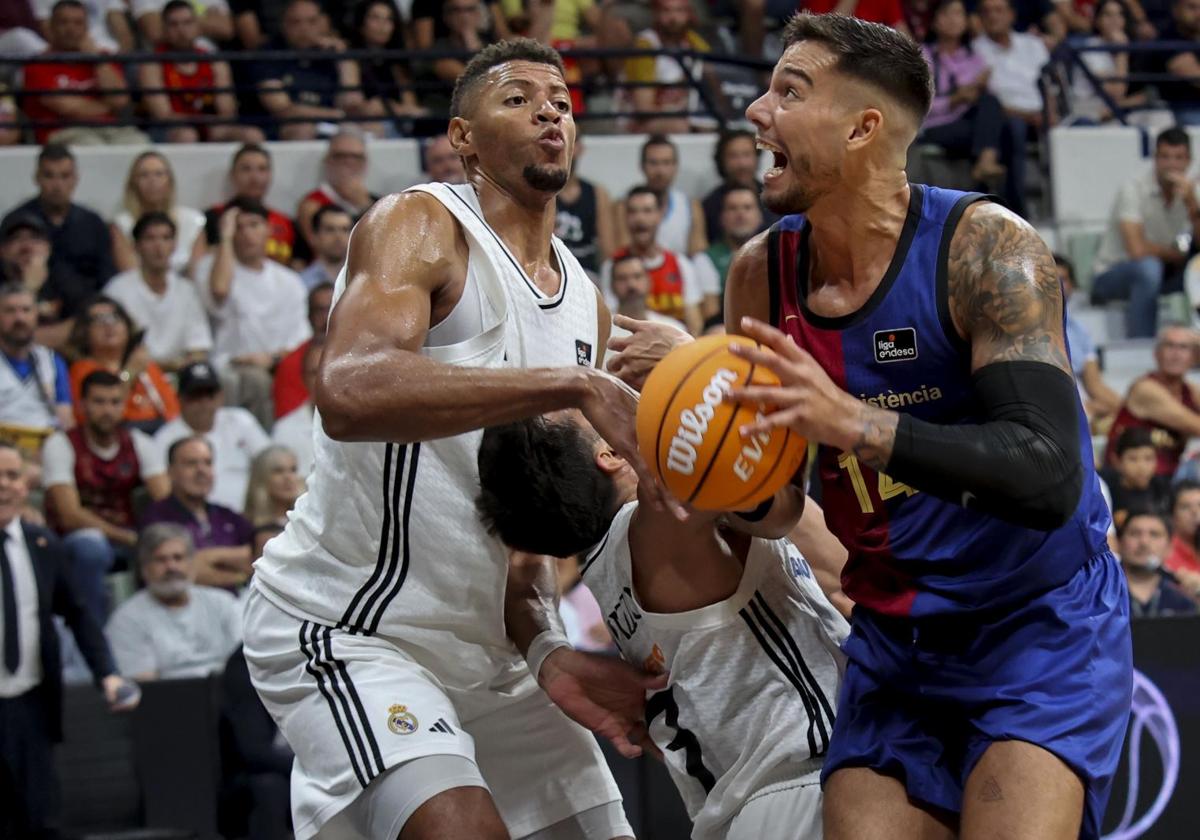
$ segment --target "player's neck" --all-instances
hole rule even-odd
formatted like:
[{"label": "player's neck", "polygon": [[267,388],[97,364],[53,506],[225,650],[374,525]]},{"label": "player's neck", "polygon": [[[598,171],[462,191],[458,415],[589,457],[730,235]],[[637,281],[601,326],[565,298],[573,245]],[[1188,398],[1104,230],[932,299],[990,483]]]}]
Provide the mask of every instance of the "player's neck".
[{"label": "player's neck", "polygon": [[824,196],[806,215],[811,226],[810,249],[815,270],[810,278],[810,289],[825,283],[874,284],[879,281],[895,253],[908,212],[910,188],[903,170],[891,172],[878,172],[865,184]]},{"label": "player's neck", "polygon": [[531,269],[551,262],[551,241],[556,221],[554,196],[542,194],[518,195],[502,187],[493,179],[479,172],[473,180],[485,220],[504,241],[517,260],[531,277],[536,275]]}]

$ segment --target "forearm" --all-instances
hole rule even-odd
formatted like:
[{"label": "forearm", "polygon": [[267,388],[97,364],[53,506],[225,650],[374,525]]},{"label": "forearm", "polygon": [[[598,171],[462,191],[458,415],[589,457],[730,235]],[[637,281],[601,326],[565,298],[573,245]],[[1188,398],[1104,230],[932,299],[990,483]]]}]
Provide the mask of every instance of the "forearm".
[{"label": "forearm", "polygon": [[63,524],[67,530],[72,531],[87,529],[99,529],[109,541],[122,546],[132,546],[136,544],[136,532],[129,529],[113,525],[96,514],[82,507],[63,512],[62,517]]},{"label": "forearm", "polygon": [[557,568],[553,557],[513,552],[510,558],[504,610],[506,633],[522,654],[527,654],[531,644],[536,637],[547,631],[565,634],[558,611]]},{"label": "forearm", "polygon": [[448,437],[549,412],[580,406],[590,390],[591,375],[586,368],[572,367],[532,369],[462,367],[442,364],[417,353],[393,347],[370,353],[327,359],[322,365],[316,389],[316,402],[327,434],[338,440],[411,442]]},{"label": "forearm", "polygon": [[47,96],[41,98],[41,103],[48,109],[62,116],[83,119],[108,117],[110,110],[103,102],[83,96],[70,95],[68,96]]},{"label": "forearm", "polygon": [[211,269],[209,281],[209,292],[214,302],[221,305],[226,300],[231,292],[234,268],[234,256],[232,243],[226,239],[219,244],[217,254]]}]

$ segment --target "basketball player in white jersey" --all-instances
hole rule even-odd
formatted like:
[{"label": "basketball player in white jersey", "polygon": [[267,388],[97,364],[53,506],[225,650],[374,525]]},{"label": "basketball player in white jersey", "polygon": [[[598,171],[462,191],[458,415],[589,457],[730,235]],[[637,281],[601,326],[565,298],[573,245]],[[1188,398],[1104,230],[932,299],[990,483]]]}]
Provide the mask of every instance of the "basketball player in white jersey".
[{"label": "basketball player in white jersey", "polygon": [[[670,684],[645,700],[649,736],[661,752],[694,822],[693,838],[745,840],[821,838],[820,766],[828,744],[844,660],[838,647],[850,628],[823,594],[807,562],[788,540],[746,536],[753,524],[741,521],[737,531],[719,525],[717,514],[696,513],[686,521],[639,504],[639,477],[575,410],[486,429],[478,460],[482,491],[477,505],[484,521],[510,548],[535,555],[578,556],[583,580],[597,598],[611,634],[626,662],[655,673],[670,672]],[[510,595],[509,619],[516,625],[528,619],[522,611],[550,611],[553,604],[522,605]]]},{"label": "basketball player in white jersey", "polygon": [[[468,185],[427,184],[379,201],[353,231],[347,265],[339,277],[315,393],[314,472],[282,535],[269,542],[259,560],[245,610],[245,653],[253,683],[296,755],[291,786],[296,837],[428,840],[432,838],[598,840],[631,836],[615,786],[591,734],[562,715],[540,690],[505,633],[503,611],[507,558],[502,544],[488,535],[476,517],[477,453],[482,427],[575,406],[627,457],[636,458],[633,392],[598,369],[610,318],[593,285],[553,232],[556,193],[567,180],[575,133],[560,56],[536,42],[518,39],[487,47],[472,59],[455,85],[448,138],[467,168]],[[655,684],[622,662],[599,678]],[[555,657],[555,686],[573,685],[572,662]],[[595,676],[602,666],[586,660],[578,667]]]}]

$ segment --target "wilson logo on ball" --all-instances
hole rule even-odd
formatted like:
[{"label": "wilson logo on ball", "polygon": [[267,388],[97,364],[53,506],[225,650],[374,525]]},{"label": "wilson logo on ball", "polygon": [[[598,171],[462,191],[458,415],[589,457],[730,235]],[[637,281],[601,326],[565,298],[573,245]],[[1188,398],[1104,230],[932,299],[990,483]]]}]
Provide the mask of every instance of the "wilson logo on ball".
[{"label": "wilson logo on ball", "polygon": [[686,475],[693,475],[697,458],[697,447],[701,446],[717,408],[722,402],[728,386],[739,378],[735,372],[727,369],[719,369],[712,377],[709,383],[702,393],[702,402],[680,412],[678,428],[671,442],[667,460],[668,469]]}]

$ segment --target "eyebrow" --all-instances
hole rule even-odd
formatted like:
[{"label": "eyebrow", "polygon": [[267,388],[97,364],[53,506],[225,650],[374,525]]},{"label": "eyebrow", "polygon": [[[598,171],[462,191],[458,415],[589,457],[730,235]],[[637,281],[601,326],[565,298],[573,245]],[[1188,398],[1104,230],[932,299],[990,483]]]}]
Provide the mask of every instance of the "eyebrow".
[{"label": "eyebrow", "polygon": [[[528,79],[518,78],[513,78],[504,81],[502,84],[516,84],[526,89],[536,87],[537,83]],[[550,84],[551,92],[558,93],[563,93],[569,95],[570,91],[567,85],[561,81],[556,81]]]},{"label": "eyebrow", "polygon": [[806,83],[810,88],[815,86],[813,80],[809,74],[803,70],[789,65],[784,65],[779,71],[781,75],[788,76],[797,79]]}]

